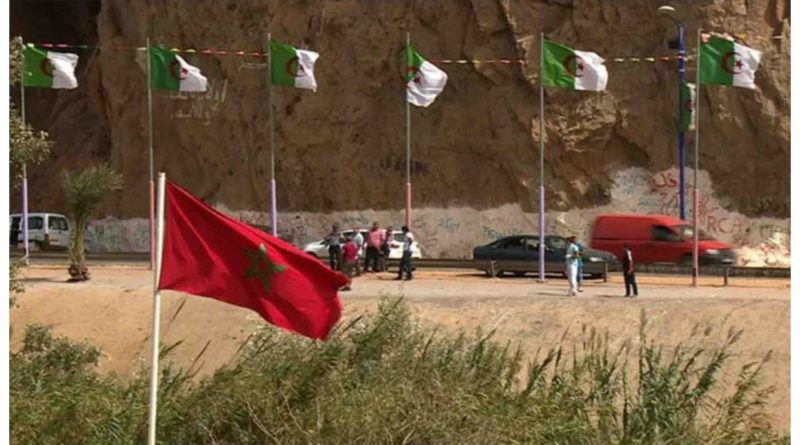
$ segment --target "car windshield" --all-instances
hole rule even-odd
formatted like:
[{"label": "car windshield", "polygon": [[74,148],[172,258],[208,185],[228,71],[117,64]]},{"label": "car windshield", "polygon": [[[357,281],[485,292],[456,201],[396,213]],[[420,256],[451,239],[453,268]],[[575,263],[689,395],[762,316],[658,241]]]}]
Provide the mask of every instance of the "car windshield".
[{"label": "car windshield", "polygon": [[564,250],[566,247],[566,241],[563,237],[558,237],[552,236],[554,237],[547,237],[546,242],[546,246],[556,251]]},{"label": "car windshield", "polygon": [[[687,225],[678,225],[673,227],[676,233],[677,233],[685,240],[689,240],[693,238],[694,232],[691,226]],[[699,239],[704,240],[711,240],[714,239],[707,234],[707,233],[700,229],[699,234]]]}]

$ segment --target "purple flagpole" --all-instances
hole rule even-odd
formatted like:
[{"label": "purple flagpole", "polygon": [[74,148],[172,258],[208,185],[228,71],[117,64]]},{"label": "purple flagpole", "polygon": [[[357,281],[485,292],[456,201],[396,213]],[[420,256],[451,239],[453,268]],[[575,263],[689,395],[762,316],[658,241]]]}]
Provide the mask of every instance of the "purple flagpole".
[{"label": "purple flagpole", "polygon": [[545,209],[544,200],[545,194],[543,186],[539,186],[539,228],[540,233],[539,264],[539,280],[544,282],[545,278],[545,251],[544,247],[545,243]]},{"label": "purple flagpole", "polygon": [[540,32],[540,75],[539,79],[540,85],[540,164],[539,162],[540,172],[539,203],[539,282],[545,282],[545,200],[544,177],[544,139],[545,135],[544,120],[543,69],[544,57],[544,34]]},{"label": "purple flagpole", "polygon": [[271,203],[270,212],[272,232],[272,236],[277,236],[277,213],[276,190],[276,182],[273,176],[270,182],[270,187]]},{"label": "purple flagpole", "polygon": [[[29,255],[29,248],[28,205],[27,168],[26,164],[23,163],[22,196],[22,209],[21,228],[23,233],[24,255],[24,263],[26,266],[30,264]],[[26,124],[25,93],[24,79],[25,75],[25,69],[23,63],[22,74],[20,79],[21,93],[20,107],[22,124],[24,128]],[[25,46],[23,42],[23,53]]]},{"label": "purple flagpole", "polygon": [[23,233],[24,253],[25,251],[24,261],[25,265],[29,265],[29,246],[28,223],[28,186],[27,182],[26,165],[23,165],[23,177],[22,192],[23,202],[22,223]]},{"label": "purple flagpole", "polygon": [[273,236],[277,237],[277,204],[276,191],[275,168],[274,132],[272,105],[272,85],[271,74],[272,70],[271,49],[271,33],[268,33],[268,97],[269,95],[268,104],[269,118],[270,150],[270,209],[271,231]]}]

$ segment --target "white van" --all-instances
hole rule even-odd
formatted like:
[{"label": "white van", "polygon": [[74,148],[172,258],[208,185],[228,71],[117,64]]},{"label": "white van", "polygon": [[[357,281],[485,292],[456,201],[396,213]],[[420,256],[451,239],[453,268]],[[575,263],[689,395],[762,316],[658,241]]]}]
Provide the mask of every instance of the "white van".
[{"label": "white van", "polygon": [[[69,221],[67,217],[61,214],[49,213],[28,213],[28,229],[29,247],[31,250],[68,249],[71,234]],[[11,217],[10,235],[11,247],[18,247],[23,248],[24,236],[22,232],[21,218],[22,214],[12,214]]]}]

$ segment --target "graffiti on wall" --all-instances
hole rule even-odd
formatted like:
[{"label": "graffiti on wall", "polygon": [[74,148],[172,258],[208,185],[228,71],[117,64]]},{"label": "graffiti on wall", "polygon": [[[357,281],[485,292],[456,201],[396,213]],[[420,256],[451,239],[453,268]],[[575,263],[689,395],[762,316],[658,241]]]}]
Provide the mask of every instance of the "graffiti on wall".
[{"label": "graffiti on wall", "polygon": [[200,120],[205,127],[210,124],[212,115],[217,112],[226,99],[227,89],[228,83],[227,79],[220,80],[216,79],[209,79],[207,92],[201,93],[175,92],[170,93],[170,98],[180,102],[173,113],[171,117],[175,119],[183,120],[187,119],[196,120]]},{"label": "graffiti on wall", "polygon": [[[508,204],[498,208],[480,210],[466,207],[432,208],[414,209],[412,229],[415,233],[426,258],[469,258],[474,247],[509,235],[538,234],[538,214],[524,213],[518,204]],[[618,172],[611,194],[611,203],[600,207],[548,213],[546,217],[546,234],[573,235],[586,242],[590,239],[592,222],[596,216],[603,213],[638,213],[678,215],[678,190],[677,169],[652,174],[637,167]],[[708,175],[701,171],[701,185],[698,218],[701,229],[710,236],[735,246],[741,265],[761,265],[788,266],[790,258],[790,225],[788,219],[766,218],[749,218],[742,214],[726,209],[713,194]],[[348,212],[318,213],[306,212],[278,214],[279,236],[298,246],[321,239],[335,222],[345,231],[356,226],[366,230],[375,221],[381,222],[383,227],[404,220],[404,210],[363,210]],[[87,249],[94,251],[148,251],[148,220],[118,220],[109,218],[93,222],[89,227],[87,235]],[[249,224],[267,227],[271,223],[267,212],[244,211],[230,211],[219,205],[219,210]],[[687,220],[692,221],[691,199],[687,206]],[[690,196],[694,190],[690,187],[686,196]]]}]

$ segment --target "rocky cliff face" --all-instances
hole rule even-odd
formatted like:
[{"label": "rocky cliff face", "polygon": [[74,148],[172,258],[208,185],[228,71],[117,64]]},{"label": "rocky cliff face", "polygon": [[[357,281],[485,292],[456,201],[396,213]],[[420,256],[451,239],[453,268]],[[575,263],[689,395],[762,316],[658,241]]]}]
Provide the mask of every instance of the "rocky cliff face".
[{"label": "rocky cliff face", "polygon": [[[432,107],[412,110],[414,207],[491,209],[514,203],[524,212],[535,210],[538,181],[539,102],[538,89],[539,32],[577,49],[595,51],[607,59],[610,81],[605,93],[586,93],[547,89],[545,173],[548,209],[557,211],[610,205],[617,173],[633,167],[657,173],[677,164],[677,62],[612,62],[614,57],[674,55],[666,43],[677,35],[673,23],[656,15],[654,2],[585,0],[563,1],[482,0],[437,2],[421,1],[201,1],[183,1],[26,2],[12,2],[12,33],[20,33],[28,41],[98,44],[104,49],[82,52],[78,91],[30,91],[28,98],[29,117],[36,126],[50,131],[57,144],[52,161],[31,172],[31,208],[58,208],[62,202],[57,173],[93,161],[108,160],[125,175],[126,188],[107,200],[105,212],[120,218],[145,217],[149,209],[145,53],[111,47],[143,47],[148,36],[154,44],[182,48],[263,51],[267,36],[321,53],[317,66],[318,93],[286,88],[273,88],[279,210],[294,212],[317,212],[402,209],[404,205],[405,112],[402,50],[407,29],[417,50],[429,59],[523,59],[523,64],[438,64],[450,75],[447,88]],[[789,218],[789,0],[710,0],[673,2],[687,18],[687,46],[692,53],[697,27],[743,34],[747,44],[764,52],[754,91],[730,87],[701,88],[701,169],[707,172],[722,208],[749,217]],[[210,92],[197,95],[154,92],[155,167],[204,198],[236,210],[268,210],[269,195],[269,144],[265,58],[187,54],[186,60],[199,67],[210,80]],[[687,75],[694,78],[694,61],[689,61]]]}]

